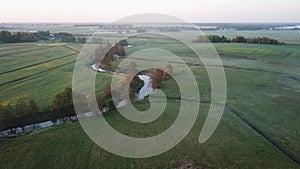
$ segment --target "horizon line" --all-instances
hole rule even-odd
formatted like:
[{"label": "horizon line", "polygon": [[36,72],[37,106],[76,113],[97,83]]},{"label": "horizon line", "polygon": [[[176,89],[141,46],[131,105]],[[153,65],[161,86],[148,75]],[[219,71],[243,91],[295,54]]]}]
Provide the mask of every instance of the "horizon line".
[{"label": "horizon line", "polygon": [[[300,21],[188,21],[184,22],[170,22],[174,24],[187,23],[194,23],[213,24],[227,24],[225,23],[234,24],[263,24],[261,23],[268,24],[300,24]],[[114,21],[110,22],[111,21],[0,21],[0,24],[4,24],[21,23],[27,24],[30,23],[37,23],[52,24],[56,24],[67,23],[71,24],[82,23],[97,23],[101,24],[114,23]],[[142,23],[140,22],[132,22],[132,24],[138,23]],[[151,24],[151,22],[150,22],[146,22],[144,23]],[[169,23],[167,22],[157,22],[160,23]],[[156,22],[152,22],[153,24]]]}]

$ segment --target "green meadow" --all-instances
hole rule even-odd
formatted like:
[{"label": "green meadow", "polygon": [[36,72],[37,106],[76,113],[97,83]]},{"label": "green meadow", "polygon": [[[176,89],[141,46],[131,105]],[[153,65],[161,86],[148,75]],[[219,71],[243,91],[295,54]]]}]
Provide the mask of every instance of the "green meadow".
[{"label": "green meadow", "polygon": [[[220,124],[210,139],[203,144],[198,144],[198,138],[207,115],[211,99],[210,92],[210,84],[207,72],[200,59],[185,46],[180,45],[166,39],[132,39],[127,41],[135,46],[126,49],[127,56],[145,48],[150,48],[158,46],[179,56],[185,63],[189,65],[198,83],[201,99],[197,120],[191,131],[183,141],[174,148],[158,156],[142,159],[135,159],[120,157],[112,154],[99,147],[88,138],[78,122],[70,123],[33,132],[27,135],[14,138],[0,138],[0,168],[102,168],[106,169],[115,168],[119,169],[162,168],[170,169],[177,168],[189,163],[202,168],[299,168],[299,164],[294,161],[300,158],[300,125],[299,121],[300,117],[300,50],[299,46],[281,45],[231,44],[213,44],[222,61],[226,75],[227,89],[227,103]],[[6,102],[18,97],[33,98],[42,112],[48,110],[54,96],[67,87],[71,87],[73,70],[78,54],[83,45],[75,44],[23,43],[25,44],[0,44],[0,88],[1,92],[0,101]],[[107,112],[104,116],[111,126],[123,134],[139,137],[148,137],[161,133],[170,127],[176,118],[180,107],[180,94],[176,82],[170,78],[164,80],[160,87],[165,93],[168,99],[168,103],[164,112],[157,120],[146,124],[136,124],[127,120],[116,111]],[[102,81],[96,81],[96,91],[104,91],[104,85],[98,85],[109,82],[112,76],[98,72],[97,76],[102,77]],[[134,102],[134,106],[140,110],[147,110],[150,106],[147,97],[143,100]],[[184,76],[179,63],[174,63],[176,77]],[[142,64],[149,65],[155,58],[144,58]],[[113,61],[112,66],[116,67],[123,59]],[[191,44],[195,48],[201,48],[200,44]],[[85,71],[91,71],[88,66]],[[135,62],[135,57],[130,59]]]}]

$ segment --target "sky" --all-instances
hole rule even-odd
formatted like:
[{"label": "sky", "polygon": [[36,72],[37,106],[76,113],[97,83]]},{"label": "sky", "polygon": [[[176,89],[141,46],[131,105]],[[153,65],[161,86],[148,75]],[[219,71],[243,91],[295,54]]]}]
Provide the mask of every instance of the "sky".
[{"label": "sky", "polygon": [[0,22],[112,22],[126,16],[143,13],[158,13],[171,15],[182,19],[188,22],[300,22],[300,0],[84,0],[80,1],[74,0],[1,0],[0,5]]}]

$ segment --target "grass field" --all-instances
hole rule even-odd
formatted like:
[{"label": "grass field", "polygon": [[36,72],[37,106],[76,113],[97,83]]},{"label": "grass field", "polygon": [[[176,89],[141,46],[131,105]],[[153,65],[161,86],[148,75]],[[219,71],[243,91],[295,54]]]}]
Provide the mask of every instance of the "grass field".
[{"label": "grass field", "polygon": [[[78,54],[65,46],[61,46],[49,47],[49,44],[44,44],[40,45],[35,43],[29,43],[24,45],[24,48],[8,51],[0,51],[0,55],[2,55],[0,64],[1,66],[0,73],[1,81],[0,85],[1,93],[1,101],[9,100],[14,97],[23,96],[23,95],[30,98],[34,98],[37,102],[39,109],[44,110],[49,107],[51,101],[55,94],[67,87],[71,87],[71,80],[74,65]],[[15,50],[16,54],[13,53]]]},{"label": "grass field", "polygon": [[[119,168],[177,168],[190,162],[203,168],[300,168],[286,153],[290,153],[299,158],[300,154],[299,112],[300,98],[300,64],[299,60],[300,48],[292,46],[259,45],[249,44],[215,44],[224,65],[227,81],[227,105],[220,124],[212,137],[204,144],[198,144],[198,138],[208,110],[210,99],[210,85],[207,73],[202,64],[192,53],[185,52],[186,48],[165,40],[149,41],[133,40],[131,41],[136,47],[127,49],[128,55],[140,49],[158,46],[179,55],[187,64],[193,64],[192,70],[200,86],[201,103],[198,117],[196,123],[190,133],[179,145],[167,152],[158,156],[144,159],[133,159],[118,157],[98,147],[89,139],[77,122],[33,132],[28,135],[16,138],[0,138],[0,168]],[[41,109],[47,109],[55,94],[62,91],[66,87],[71,87],[71,80],[75,61],[78,54],[75,50],[80,50],[82,46],[77,44],[73,44],[53,46],[46,44],[30,43],[26,44],[0,44],[1,80],[0,84],[1,94],[0,101],[4,101],[20,95],[35,99]],[[168,79],[163,82],[161,88],[169,98],[167,107],[163,115],[157,120],[148,124],[139,124],[131,123],[115,111],[108,113],[105,117],[112,126],[122,133],[139,137],[145,137],[157,134],[168,128],[177,116],[179,106],[179,93],[174,80]],[[150,106],[146,100],[134,102],[135,106],[140,109],[146,109]],[[110,75],[104,75],[105,82],[109,80]],[[103,90],[103,85],[96,86],[98,90]],[[150,61],[145,60],[143,64],[147,65]],[[189,44],[195,47],[199,44]],[[183,76],[178,72],[176,76]],[[113,64],[118,64],[120,60]]]}]

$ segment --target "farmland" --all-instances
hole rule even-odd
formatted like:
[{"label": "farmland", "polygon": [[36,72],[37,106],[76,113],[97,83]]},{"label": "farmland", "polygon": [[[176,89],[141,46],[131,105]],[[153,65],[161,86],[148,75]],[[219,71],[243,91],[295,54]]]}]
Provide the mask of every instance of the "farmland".
[{"label": "farmland", "polygon": [[8,100],[13,97],[22,96],[30,97],[39,100],[38,105],[42,110],[47,108],[55,94],[59,91],[71,85],[70,78],[71,78],[74,65],[76,59],[77,53],[61,45],[53,46],[49,44],[43,44],[29,43],[24,45],[21,49],[14,50],[12,45],[12,50],[4,50],[4,47],[0,48],[1,54],[1,87],[1,101]]},{"label": "farmland", "polygon": [[[299,60],[300,52],[299,46],[280,45],[282,46],[249,44],[213,44],[223,61],[227,80],[227,104],[221,123],[212,137],[204,144],[198,144],[198,138],[209,108],[210,96],[210,85],[207,73],[200,60],[191,53],[186,52],[186,48],[165,40],[150,40],[132,39],[128,41],[136,46],[127,50],[127,55],[144,48],[159,46],[178,55],[188,64],[194,65],[191,68],[200,87],[201,102],[199,114],[196,123],[186,138],[173,149],[156,157],[141,159],[132,159],[119,157],[100,148],[89,139],[77,122],[38,131],[16,138],[0,138],[0,168],[177,168],[186,163],[191,163],[204,168],[295,168],[299,167],[292,158],[300,158],[299,110],[300,90],[300,64]],[[1,92],[0,101],[5,102],[16,97],[35,98],[40,111],[47,111],[54,96],[65,88],[71,86],[73,69],[78,53],[82,46],[77,44],[23,43],[25,44],[0,44],[0,86]],[[148,124],[132,124],[115,111],[109,112],[105,117],[110,125],[122,133],[139,137],[145,137],[160,133],[169,127],[175,119],[180,105],[178,89],[174,80],[168,78],[162,84],[160,89],[164,91],[168,97],[168,104],[164,113],[158,120]],[[145,100],[134,102],[135,106],[140,109],[145,109],[149,108],[149,103]],[[103,85],[96,86],[99,91],[104,90]],[[111,75],[102,75],[107,82]],[[199,44],[189,44],[197,49]],[[144,61],[143,64],[147,65],[152,61]],[[112,64],[116,65],[122,60],[118,60]],[[178,72],[175,76],[184,76]],[[286,41],[292,41],[291,37]],[[287,156],[291,153],[293,157]]]}]

